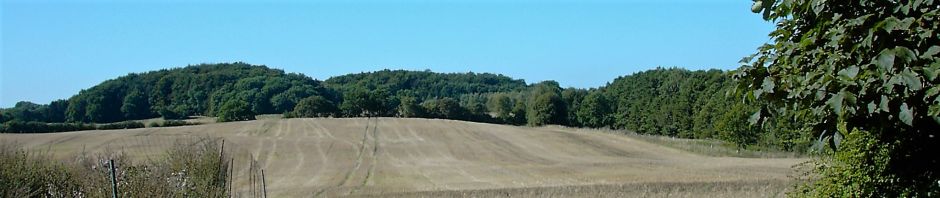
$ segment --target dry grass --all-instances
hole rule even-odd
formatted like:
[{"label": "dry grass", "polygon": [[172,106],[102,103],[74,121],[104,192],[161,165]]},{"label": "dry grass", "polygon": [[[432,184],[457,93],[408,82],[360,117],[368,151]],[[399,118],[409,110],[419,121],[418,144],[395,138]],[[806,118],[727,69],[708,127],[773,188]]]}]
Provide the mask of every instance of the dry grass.
[{"label": "dry grass", "polygon": [[119,151],[83,153],[71,159],[54,159],[49,152],[24,149],[20,144],[13,142],[4,142],[0,147],[0,197],[110,197],[112,192],[110,180],[109,161],[114,159],[118,192],[121,197],[225,197],[229,194],[226,188],[229,164],[228,160],[219,155],[218,143],[205,138],[197,140],[182,142],[167,150],[163,158],[152,160],[132,160]]},{"label": "dry grass", "polygon": [[236,189],[248,186],[246,168],[250,162],[237,159],[256,158],[254,165],[265,170],[269,195],[273,197],[338,196],[372,195],[383,192],[394,192],[406,196],[410,193],[427,193],[444,196],[458,194],[434,194],[454,192],[489,195],[505,191],[521,196],[540,196],[535,191],[555,192],[559,195],[593,195],[608,192],[613,195],[644,193],[651,195],[724,195],[701,193],[703,191],[746,196],[755,191],[763,195],[775,195],[785,190],[794,165],[806,160],[799,158],[761,158],[717,157],[679,149],[676,141],[667,141],[662,144],[637,136],[602,133],[593,130],[552,127],[531,128],[447,120],[383,118],[312,119],[308,118],[280,119],[274,116],[252,121],[208,124],[193,126],[102,131],[92,131],[46,134],[0,134],[0,138],[22,142],[25,148],[47,150],[59,159],[79,155],[83,147],[92,153],[109,147],[127,150],[131,158],[149,158],[171,146],[160,143],[182,138],[209,136],[226,139],[226,144],[240,149],[234,165],[234,184]]},{"label": "dry grass", "polygon": [[623,135],[648,142],[658,144],[691,152],[698,154],[717,157],[735,157],[758,158],[802,158],[807,156],[799,153],[779,151],[763,150],[755,150],[741,149],[730,143],[718,140],[702,139],[687,139],[654,135],[650,135],[638,134],[633,132],[623,131],[604,130],[603,132]]},{"label": "dry grass", "polygon": [[390,198],[399,197],[530,197],[583,197],[590,198],[613,197],[715,197],[731,198],[738,197],[784,197],[787,189],[792,186],[792,182],[783,180],[761,180],[756,181],[710,182],[689,182],[645,183],[612,184],[600,185],[580,185],[549,187],[516,188],[498,189],[466,190],[409,192],[367,192],[372,194],[359,195],[355,197],[386,197]]}]

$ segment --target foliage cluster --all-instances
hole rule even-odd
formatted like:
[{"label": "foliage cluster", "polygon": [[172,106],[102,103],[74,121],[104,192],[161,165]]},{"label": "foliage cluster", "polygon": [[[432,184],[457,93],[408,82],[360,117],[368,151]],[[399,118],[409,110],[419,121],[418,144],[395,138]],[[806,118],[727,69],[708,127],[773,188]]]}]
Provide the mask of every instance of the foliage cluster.
[{"label": "foliage cluster", "polygon": [[[152,118],[161,116],[167,119],[179,119],[197,115],[218,116],[225,113],[233,118],[244,118],[244,116],[230,114],[234,111],[241,114],[244,109],[224,109],[228,107],[248,108],[252,114],[262,114],[279,113],[291,110],[299,100],[322,93],[323,89],[317,81],[300,74],[286,73],[280,70],[240,63],[224,63],[222,64],[206,64],[170,69],[166,69],[139,74],[134,73],[104,82],[81,92],[65,101],[57,101],[45,108],[34,108],[40,113],[47,112],[52,115],[33,118],[29,116],[11,116],[15,118],[28,118],[24,121],[100,123]],[[238,101],[247,103],[243,105],[233,104],[229,101]],[[32,114],[37,111],[25,111]]]},{"label": "foliage cluster", "polygon": [[940,195],[940,129],[940,46],[938,34],[940,2],[931,0],[882,1],[764,0],[754,2],[753,11],[763,13],[765,20],[773,21],[778,26],[770,35],[773,42],[760,47],[757,53],[741,61],[745,64],[735,76],[741,82],[739,87],[748,101],[756,101],[764,105],[752,117],[754,122],[766,127],[781,117],[790,120],[802,120],[808,130],[830,144],[832,155],[821,158],[813,171],[822,177],[798,191],[804,195],[860,197],[932,197]]},{"label": "foliage cluster", "polygon": [[102,130],[125,129],[144,128],[144,123],[133,121],[125,121],[113,123],[101,124],[68,123],[49,123],[33,121],[28,122],[24,122],[17,120],[4,123],[0,126],[0,131],[10,133],[37,133],[60,132],[90,130]]},{"label": "foliage cluster", "polygon": [[344,93],[354,89],[377,90],[384,90],[390,93],[408,92],[412,96],[422,99],[437,98],[458,98],[462,95],[470,93],[483,93],[504,92],[521,90],[527,87],[525,81],[510,78],[502,75],[485,73],[437,73],[429,71],[383,70],[372,72],[346,75],[329,78],[325,81],[323,85]]},{"label": "foliage cluster", "polygon": [[161,122],[152,122],[147,126],[150,127],[166,127],[183,126],[194,125],[198,125],[199,123],[194,122],[190,122],[183,120],[165,120]]},{"label": "foliage cluster", "polygon": [[100,130],[127,129],[142,128],[146,127],[143,123],[134,121],[124,121],[120,122],[104,124],[101,124],[97,125],[97,129]]}]

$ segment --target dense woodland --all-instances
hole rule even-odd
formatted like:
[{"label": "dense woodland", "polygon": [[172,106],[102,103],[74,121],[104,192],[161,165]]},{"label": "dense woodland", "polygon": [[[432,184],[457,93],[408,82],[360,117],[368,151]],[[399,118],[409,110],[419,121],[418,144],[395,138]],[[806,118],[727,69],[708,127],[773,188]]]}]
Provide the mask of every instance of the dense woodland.
[{"label": "dense woodland", "polygon": [[20,101],[14,108],[3,109],[0,117],[5,132],[48,132],[95,129],[84,123],[107,123],[161,117],[169,120],[182,119],[192,116],[212,116],[223,122],[249,120],[260,114],[283,114],[287,117],[360,117],[371,116],[436,118],[531,126],[552,125],[633,130],[639,133],[689,138],[702,138],[728,140],[742,147],[754,146],[784,150],[803,150],[809,141],[804,134],[751,127],[745,120],[755,108],[736,100],[730,91],[734,86],[729,72],[717,70],[696,71],[674,68],[659,68],[621,77],[602,87],[590,89],[562,88],[557,82],[548,81],[531,84],[502,75],[483,73],[437,73],[429,71],[386,70],[333,77],[322,82],[303,75],[242,63],[206,64],[141,73],[134,73],[104,82],[81,92],[67,100],[58,100],[46,105]]}]

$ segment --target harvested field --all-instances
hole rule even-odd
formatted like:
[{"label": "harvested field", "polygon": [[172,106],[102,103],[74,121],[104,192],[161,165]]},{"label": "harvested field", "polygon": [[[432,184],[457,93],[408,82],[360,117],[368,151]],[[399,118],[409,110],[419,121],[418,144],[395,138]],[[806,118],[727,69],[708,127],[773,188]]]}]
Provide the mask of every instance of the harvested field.
[{"label": "harvested field", "polygon": [[[806,160],[798,158],[755,158],[709,157],[637,140],[626,136],[582,130],[549,127],[533,128],[444,120],[388,118],[315,119],[311,118],[275,119],[176,127],[102,131],[90,131],[44,134],[0,134],[0,141],[21,143],[28,148],[50,152],[59,158],[66,159],[87,152],[122,150],[132,157],[144,159],[172,145],[173,140],[197,137],[219,137],[226,141],[227,152],[256,158],[259,166],[265,170],[268,195],[272,197],[352,196],[367,197],[449,197],[453,196],[512,197],[543,197],[547,196],[578,197],[613,197],[636,196],[675,197],[765,197],[781,196],[789,188],[792,166]],[[235,170],[246,169],[247,161],[235,163]],[[247,184],[239,181],[241,176],[237,170],[235,176],[236,187]]]}]

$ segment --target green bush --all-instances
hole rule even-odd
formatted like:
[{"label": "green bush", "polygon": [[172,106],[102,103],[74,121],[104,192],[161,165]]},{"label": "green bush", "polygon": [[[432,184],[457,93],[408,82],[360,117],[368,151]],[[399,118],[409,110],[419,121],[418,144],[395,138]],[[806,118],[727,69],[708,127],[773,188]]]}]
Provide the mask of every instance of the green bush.
[{"label": "green bush", "polygon": [[296,117],[326,117],[335,116],[339,110],[334,103],[321,96],[313,96],[300,100],[291,112],[285,113],[285,117],[289,118]]},{"label": "green bush", "polygon": [[54,123],[32,122],[13,121],[9,121],[0,126],[0,133],[37,133],[60,132],[73,131],[88,130],[92,130],[96,129],[94,125],[85,124],[77,123]]},{"label": "green bush", "polygon": [[143,123],[134,121],[126,121],[122,122],[112,123],[98,125],[97,128],[99,130],[104,130],[123,129],[127,129],[144,128],[145,126]]},{"label": "green bush", "polygon": [[764,19],[772,22],[778,26],[770,35],[771,42],[758,48],[757,53],[742,60],[743,65],[734,76],[739,82],[738,88],[749,101],[757,101],[765,105],[752,116],[751,120],[764,126],[773,125],[774,117],[790,113],[803,118],[805,126],[833,151],[818,159],[810,174],[817,178],[798,192],[802,195],[830,197],[940,197],[940,145],[937,140],[940,133],[940,39],[937,35],[940,24],[940,1],[927,0],[897,1],[838,1],[780,0],[756,0],[752,10],[763,13]]},{"label": "green bush", "polygon": [[251,109],[249,105],[245,102],[240,100],[230,100],[225,102],[219,111],[219,117],[217,118],[219,122],[242,121],[250,120],[254,120],[254,114]]},{"label": "green bush", "polygon": [[153,122],[149,123],[147,127],[155,128],[156,127],[166,127],[183,126],[194,125],[198,125],[198,123],[186,122],[188,121],[182,120],[165,120],[161,122]]},{"label": "green bush", "polygon": [[809,163],[811,172],[807,173],[813,177],[802,178],[806,180],[792,195],[798,197],[882,197],[888,195],[892,197],[932,197],[940,195],[940,181],[932,180],[930,172],[918,173],[906,173],[897,170],[908,168],[895,165],[897,156],[910,152],[905,150],[915,150],[910,142],[899,140],[883,140],[884,134],[855,129],[841,143],[840,150],[830,151],[831,156],[821,157]]}]

